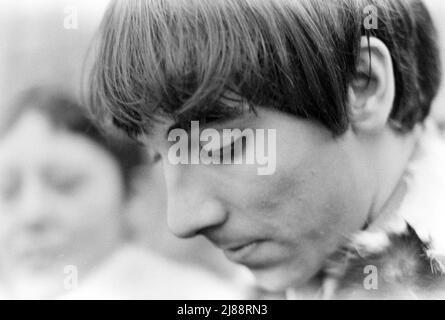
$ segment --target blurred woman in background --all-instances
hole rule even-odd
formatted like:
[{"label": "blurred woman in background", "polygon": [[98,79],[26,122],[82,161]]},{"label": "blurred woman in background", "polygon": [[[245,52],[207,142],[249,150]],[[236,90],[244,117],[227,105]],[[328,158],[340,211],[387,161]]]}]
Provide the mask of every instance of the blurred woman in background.
[{"label": "blurred woman in background", "polygon": [[136,144],[116,136],[106,135],[93,124],[73,97],[45,89],[32,89],[22,96],[12,110],[0,131],[0,268],[1,272],[0,297],[5,298],[160,299],[219,299],[242,298],[210,272],[170,261],[143,248],[130,244],[125,214],[131,201],[133,180],[144,161],[141,151]]}]

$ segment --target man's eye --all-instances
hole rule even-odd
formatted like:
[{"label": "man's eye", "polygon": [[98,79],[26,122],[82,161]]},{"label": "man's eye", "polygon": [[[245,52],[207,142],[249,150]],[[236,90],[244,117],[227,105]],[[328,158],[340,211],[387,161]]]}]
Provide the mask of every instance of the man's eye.
[{"label": "man's eye", "polygon": [[222,137],[221,149],[228,147],[232,147],[235,143],[243,138],[243,133],[234,131],[229,134],[227,134],[223,132]]},{"label": "man's eye", "polygon": [[223,146],[222,147],[220,150],[221,162],[226,156],[226,159],[232,159],[236,156],[235,153],[235,148],[236,140],[234,140],[229,144],[227,144]]},{"label": "man's eye", "polygon": [[243,134],[235,134],[227,135],[221,134],[219,143],[208,142],[204,142],[201,146],[208,154],[211,157],[220,157],[220,163],[223,163],[224,159],[228,160],[229,159],[233,160],[237,155],[238,151],[243,151],[237,146],[242,147],[242,145],[238,145],[243,141]]}]

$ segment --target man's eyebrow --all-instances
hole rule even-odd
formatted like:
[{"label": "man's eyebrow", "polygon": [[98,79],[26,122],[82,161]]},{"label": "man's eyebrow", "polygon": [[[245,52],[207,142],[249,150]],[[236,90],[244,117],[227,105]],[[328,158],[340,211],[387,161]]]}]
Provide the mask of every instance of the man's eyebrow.
[{"label": "man's eyebrow", "polygon": [[211,124],[220,124],[238,119],[242,117],[254,109],[249,108],[246,106],[228,106],[224,104],[220,104],[210,110],[206,109],[196,111],[186,112],[179,116],[179,119],[173,125],[168,128],[166,135],[168,135],[172,130],[177,129],[183,129],[190,132],[191,122],[194,121],[199,121],[200,125],[205,126]]}]

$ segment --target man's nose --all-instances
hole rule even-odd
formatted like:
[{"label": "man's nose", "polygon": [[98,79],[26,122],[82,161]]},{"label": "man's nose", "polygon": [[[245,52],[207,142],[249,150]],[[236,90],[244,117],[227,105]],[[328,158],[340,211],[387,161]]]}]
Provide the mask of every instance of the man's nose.
[{"label": "man's nose", "polygon": [[188,238],[199,234],[204,230],[224,224],[227,218],[227,212],[221,200],[215,197],[212,181],[208,181],[205,176],[200,170],[199,166],[177,165],[164,165],[164,169],[167,191],[167,210],[168,224],[171,231],[177,236],[183,238]]}]

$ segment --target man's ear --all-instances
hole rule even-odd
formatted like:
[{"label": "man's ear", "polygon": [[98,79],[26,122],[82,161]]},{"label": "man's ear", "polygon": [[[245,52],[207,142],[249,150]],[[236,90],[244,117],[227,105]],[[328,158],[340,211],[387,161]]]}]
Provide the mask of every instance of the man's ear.
[{"label": "man's ear", "polygon": [[357,73],[349,87],[349,113],[352,129],[358,133],[371,134],[379,132],[385,127],[392,109],[395,96],[395,80],[392,61],[390,53],[385,44],[380,40],[374,37],[368,38],[364,36],[361,39],[360,57],[357,68]]}]

